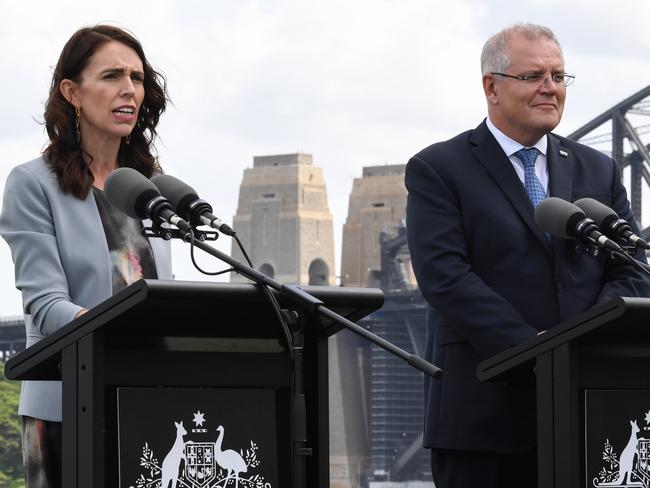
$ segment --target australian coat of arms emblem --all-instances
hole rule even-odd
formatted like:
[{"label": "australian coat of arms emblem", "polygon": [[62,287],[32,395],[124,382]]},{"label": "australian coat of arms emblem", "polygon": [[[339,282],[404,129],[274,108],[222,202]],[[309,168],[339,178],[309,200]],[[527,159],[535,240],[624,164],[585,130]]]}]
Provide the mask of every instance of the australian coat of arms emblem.
[{"label": "australian coat of arms emblem", "polygon": [[[637,420],[629,420],[630,433],[627,442],[618,453],[616,447],[611,444],[609,438],[605,440],[602,452],[602,460],[604,465],[592,481],[593,487],[633,487],[650,488],[650,440],[641,436],[642,431],[650,431],[650,426],[639,427]],[[650,410],[645,415],[646,424],[650,425]]]},{"label": "australian coat of arms emblem", "polygon": [[146,441],[142,447],[140,461],[141,473],[128,488],[274,488],[258,470],[262,462],[258,455],[258,446],[254,440],[243,446],[234,446],[229,443],[226,427],[219,425],[214,429],[209,429],[204,413],[198,410],[193,414],[193,427],[185,426],[183,421],[174,421],[169,427],[169,442],[167,446],[155,446],[165,455],[156,454],[152,446]]}]

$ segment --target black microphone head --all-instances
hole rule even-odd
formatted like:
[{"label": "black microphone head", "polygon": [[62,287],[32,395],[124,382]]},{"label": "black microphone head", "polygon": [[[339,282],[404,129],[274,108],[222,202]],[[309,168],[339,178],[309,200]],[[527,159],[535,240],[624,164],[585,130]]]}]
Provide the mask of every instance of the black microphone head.
[{"label": "black microphone head", "polygon": [[187,220],[191,219],[190,203],[200,199],[194,189],[179,179],[167,174],[154,175],[151,180],[160,191],[163,196],[169,200],[178,215]]},{"label": "black microphone head", "polygon": [[581,198],[573,203],[582,210],[586,215],[588,217],[594,220],[601,230],[601,232],[608,232],[613,223],[619,220],[618,214],[611,208],[592,198]]},{"label": "black microphone head", "polygon": [[147,203],[160,194],[158,188],[148,179],[136,170],[128,167],[115,169],[106,180],[104,188],[104,192],[110,203],[124,213],[133,218],[138,219],[150,218],[147,211]]},{"label": "black microphone head", "polygon": [[586,218],[585,214],[580,208],[573,204],[557,197],[549,197],[541,202],[535,210],[535,221],[540,228],[549,234],[566,239],[574,238],[577,236],[576,229],[578,222]]},{"label": "black microphone head", "polygon": [[[212,212],[212,207],[208,204],[199,198],[195,190],[184,182],[173,176],[165,174],[154,175],[151,180],[158,188],[163,196],[169,200],[178,215],[196,225],[201,223],[198,217],[202,211]],[[197,202],[200,207],[201,208],[197,208]]]}]

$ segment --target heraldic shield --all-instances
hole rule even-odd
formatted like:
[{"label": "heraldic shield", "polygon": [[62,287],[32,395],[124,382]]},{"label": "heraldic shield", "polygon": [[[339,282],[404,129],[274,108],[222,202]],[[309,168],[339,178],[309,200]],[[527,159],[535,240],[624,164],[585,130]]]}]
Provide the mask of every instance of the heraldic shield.
[{"label": "heraldic shield", "polygon": [[185,478],[192,483],[192,488],[204,488],[209,486],[216,476],[215,461],[214,450],[215,446],[213,442],[197,442],[189,441],[185,443],[185,455],[187,460],[185,474]]}]

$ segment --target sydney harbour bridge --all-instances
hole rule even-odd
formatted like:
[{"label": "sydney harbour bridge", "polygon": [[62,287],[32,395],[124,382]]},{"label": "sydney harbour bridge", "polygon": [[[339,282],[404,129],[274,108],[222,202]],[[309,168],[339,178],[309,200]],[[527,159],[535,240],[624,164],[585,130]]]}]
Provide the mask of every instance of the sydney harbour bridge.
[{"label": "sydney harbour bridge", "polygon": [[645,239],[650,238],[650,226],[642,227],[643,207],[643,194],[647,192],[650,185],[650,145],[643,140],[650,132],[650,111],[650,86],[647,86],[604,112],[566,137],[590,146],[610,155],[617,160],[623,172],[625,185],[628,191],[633,212]]}]

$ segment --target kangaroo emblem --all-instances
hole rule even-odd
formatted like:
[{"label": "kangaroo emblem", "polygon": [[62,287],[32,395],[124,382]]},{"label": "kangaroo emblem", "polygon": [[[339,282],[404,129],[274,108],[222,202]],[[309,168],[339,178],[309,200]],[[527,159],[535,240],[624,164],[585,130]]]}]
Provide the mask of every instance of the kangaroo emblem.
[{"label": "kangaroo emblem", "polygon": [[187,465],[187,460],[184,451],[184,447],[183,436],[187,434],[187,432],[183,426],[182,420],[180,423],[174,422],[177,431],[175,441],[169,452],[165,457],[162,463],[161,476],[162,479],[161,488],[168,488],[169,482],[172,482],[171,488],[176,488],[181,462],[182,459]]},{"label": "kangaroo emblem", "polygon": [[621,453],[619,461],[619,467],[618,478],[614,481],[601,483],[597,486],[643,486],[643,484],[630,481],[634,464],[634,460],[637,453],[637,448],[638,440],[637,435],[640,430],[635,419],[635,421],[630,421],[631,428],[631,432],[629,440],[627,444]]}]

